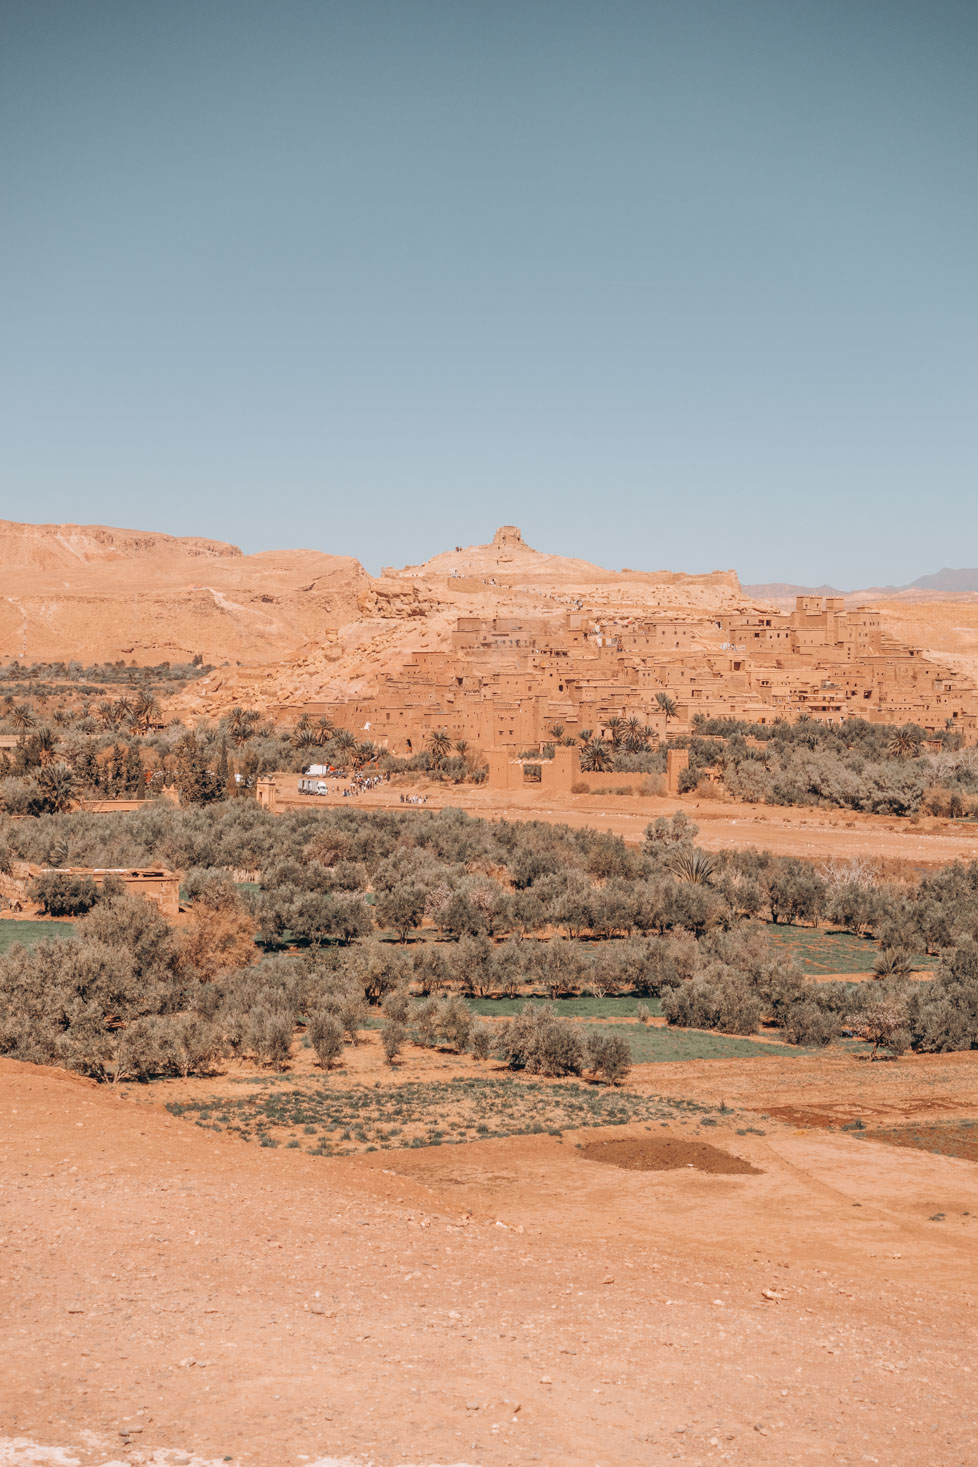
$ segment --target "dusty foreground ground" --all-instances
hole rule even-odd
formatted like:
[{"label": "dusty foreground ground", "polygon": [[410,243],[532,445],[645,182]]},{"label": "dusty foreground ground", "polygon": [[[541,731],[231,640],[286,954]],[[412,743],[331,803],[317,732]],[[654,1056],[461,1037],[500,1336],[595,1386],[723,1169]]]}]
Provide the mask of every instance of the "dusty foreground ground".
[{"label": "dusty foreground ground", "polygon": [[532,789],[501,791],[473,785],[450,785],[425,779],[385,783],[353,799],[342,796],[341,786],[332,783],[329,796],[297,797],[297,775],[281,774],[274,776],[282,795],[298,808],[350,807],[402,809],[400,794],[425,800],[425,809],[456,807],[482,819],[533,820],[611,831],[632,844],[641,844],[648,822],[681,810],[700,827],[697,843],[711,849],[752,848],[769,850],[779,855],[831,861],[859,858],[874,861],[904,861],[920,866],[978,859],[978,827],[972,822],[953,822],[928,816],[913,822],[904,818],[860,814],[843,810],[762,805],[693,796],[657,797],[555,794]]},{"label": "dusty foreground ground", "polygon": [[[978,1458],[974,1364],[978,1174],[973,1164],[734,1112],[718,1126],[634,1126],[332,1160],[247,1146],[64,1075],[0,1061],[0,1164],[2,1171],[0,1463],[230,1462],[271,1467],[327,1461],[588,1467],[667,1463],[973,1465]],[[843,1103],[887,1113],[961,1107],[978,1074],[969,1056],[918,1067],[803,1060],[656,1066],[637,1082],[746,1105]],[[657,1171],[627,1169],[587,1157],[576,1143],[628,1137],[681,1164]],[[713,1171],[728,1156],[755,1170]]]}]

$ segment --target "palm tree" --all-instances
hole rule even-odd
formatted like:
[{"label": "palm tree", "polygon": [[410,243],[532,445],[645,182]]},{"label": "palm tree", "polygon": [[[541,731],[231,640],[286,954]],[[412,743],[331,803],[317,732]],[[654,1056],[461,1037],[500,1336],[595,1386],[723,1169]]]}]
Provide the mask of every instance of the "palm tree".
[{"label": "palm tree", "polygon": [[610,737],[612,748],[617,749],[621,741],[624,726],[624,722],[619,716],[612,716],[607,721],[605,726],[606,730]]},{"label": "palm tree", "polygon": [[589,772],[605,772],[611,769],[612,760],[611,755],[605,743],[599,739],[588,743],[583,747],[581,755],[581,770]]},{"label": "palm tree", "polygon": [[716,863],[714,858],[699,847],[681,844],[672,852],[666,863],[670,871],[679,881],[691,884],[710,884],[716,871]]},{"label": "palm tree", "polygon": [[564,733],[564,726],[559,723],[555,723],[550,727],[549,732],[551,736],[555,741],[559,741],[562,737]]},{"label": "palm tree", "polygon": [[133,703],[128,722],[131,730],[138,733],[147,733],[151,725],[159,720],[161,713],[160,705],[154,695],[148,689],[140,689]]},{"label": "palm tree", "polygon": [[593,730],[589,728],[580,730],[579,737],[582,746],[590,743],[593,737]]},{"label": "palm tree", "polygon": [[53,813],[61,813],[69,811],[73,807],[76,782],[74,773],[66,763],[59,762],[46,765],[38,775],[38,784],[47,809]]},{"label": "palm tree", "polygon": [[890,757],[901,759],[914,758],[919,754],[919,739],[908,725],[894,730],[887,747],[887,752]]},{"label": "palm tree", "polygon": [[447,757],[450,752],[452,745],[450,737],[445,729],[431,731],[428,736],[428,749],[432,756],[439,761]]},{"label": "palm tree", "polygon": [[10,721],[16,729],[22,732],[34,727],[37,721],[36,717],[31,708],[26,704],[14,704],[11,708],[8,715]]},{"label": "palm tree", "polygon": [[35,730],[30,739],[31,751],[34,759],[43,767],[51,763],[57,747],[58,740],[53,730],[46,726],[41,726]]},{"label": "palm tree", "polygon": [[334,741],[340,753],[341,757],[352,757],[352,751],[356,749],[356,738],[349,730],[343,729],[339,729],[336,734]]},{"label": "palm tree", "polygon": [[637,717],[633,716],[626,721],[624,743],[627,750],[633,753],[640,752],[645,746],[642,731],[642,725]]},{"label": "palm tree", "polygon": [[354,743],[351,753],[351,759],[354,769],[358,770],[375,759],[377,750],[373,743],[368,740],[361,743]]},{"label": "palm tree", "polygon": [[229,738],[236,744],[243,744],[252,734],[253,729],[260,719],[260,715],[257,710],[244,708],[236,704],[229,711],[224,721],[226,731]]},{"label": "palm tree", "polygon": [[667,724],[672,719],[678,717],[678,709],[675,700],[668,694],[664,692],[658,692],[656,695],[656,703],[665,716]]},{"label": "palm tree", "polygon": [[316,725],[316,740],[320,747],[324,746],[334,738],[336,731],[335,724],[326,716],[321,716]]},{"label": "palm tree", "polygon": [[463,739],[455,741],[455,752],[464,759],[470,748],[470,743]]}]

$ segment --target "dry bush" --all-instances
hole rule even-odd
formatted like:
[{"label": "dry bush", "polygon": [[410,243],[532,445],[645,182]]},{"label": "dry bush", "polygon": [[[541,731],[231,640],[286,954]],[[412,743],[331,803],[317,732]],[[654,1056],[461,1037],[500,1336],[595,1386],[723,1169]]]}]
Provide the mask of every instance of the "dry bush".
[{"label": "dry bush", "polygon": [[579,1035],[573,1025],[555,1017],[550,1006],[526,1005],[514,1018],[501,1027],[497,1048],[511,1068],[553,1077],[581,1073],[584,1063],[584,1054]]},{"label": "dry bush", "polygon": [[259,954],[255,944],[256,924],[251,915],[239,904],[218,910],[202,903],[192,906],[189,922],[180,935],[180,959],[183,966],[200,979],[213,979],[217,974],[239,970],[257,963]]},{"label": "dry bush", "polygon": [[286,1066],[290,1057],[295,1024],[294,1015],[288,1010],[280,1008],[273,1009],[260,1004],[251,1014],[246,1027],[244,1039],[247,1048],[261,1064],[281,1069]]},{"label": "dry bush", "polygon": [[407,1037],[407,1030],[404,1024],[390,1018],[385,1018],[381,1028],[381,1040],[384,1053],[388,1065],[393,1066],[395,1059],[402,1049]]},{"label": "dry bush", "polygon": [[592,1072],[609,1084],[618,1085],[627,1077],[632,1065],[631,1052],[625,1039],[619,1035],[606,1034],[599,1030],[589,1034],[586,1044],[587,1065]]},{"label": "dry bush", "polygon": [[475,1024],[470,1034],[469,1043],[471,1052],[476,1059],[484,1061],[488,1059],[491,1053],[493,1040],[493,1030],[491,1025],[479,1022]]},{"label": "dry bush", "polygon": [[412,1013],[419,1045],[429,1048],[436,1046],[439,1027],[441,1005],[438,999],[429,995],[414,1005]]},{"label": "dry bush", "polygon": [[461,1053],[467,1048],[473,1023],[472,1013],[461,997],[449,997],[440,1006],[437,1018],[438,1032],[445,1037],[451,1048]]},{"label": "dry bush", "polygon": [[343,1025],[334,1013],[327,1011],[318,1011],[311,1016],[307,1032],[318,1061],[323,1069],[328,1070],[336,1064],[342,1056],[344,1039]]}]

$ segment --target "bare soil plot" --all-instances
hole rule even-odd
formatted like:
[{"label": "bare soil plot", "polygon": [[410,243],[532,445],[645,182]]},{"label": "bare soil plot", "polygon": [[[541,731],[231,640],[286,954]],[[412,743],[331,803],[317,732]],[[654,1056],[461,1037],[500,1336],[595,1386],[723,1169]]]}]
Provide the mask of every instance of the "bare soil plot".
[{"label": "bare soil plot", "polygon": [[978,1162],[978,1118],[953,1121],[926,1123],[912,1123],[902,1126],[860,1131],[866,1138],[896,1146],[901,1146],[959,1158],[971,1162]]},{"label": "bare soil plot", "polygon": [[[553,794],[530,791],[499,791],[472,785],[453,785],[421,779],[412,783],[384,784],[357,799],[357,808],[401,808],[400,793],[414,793],[426,798],[426,809],[459,808],[487,819],[534,820],[614,832],[631,844],[641,844],[647,823],[682,808],[699,826],[698,844],[710,849],[752,848],[819,861],[867,859],[922,869],[956,860],[978,860],[978,825],[924,816],[919,821],[816,807],[781,807],[695,797],[655,797]],[[332,796],[308,799],[308,808],[348,807],[350,801]],[[295,785],[294,775],[277,775],[276,779],[291,798]]]},{"label": "bare soil plot", "polygon": [[760,1170],[738,1156],[710,1144],[667,1137],[668,1138],[603,1140],[586,1143],[580,1148],[586,1160],[635,1171],[664,1171],[690,1167],[709,1174],[736,1175],[759,1175]]}]

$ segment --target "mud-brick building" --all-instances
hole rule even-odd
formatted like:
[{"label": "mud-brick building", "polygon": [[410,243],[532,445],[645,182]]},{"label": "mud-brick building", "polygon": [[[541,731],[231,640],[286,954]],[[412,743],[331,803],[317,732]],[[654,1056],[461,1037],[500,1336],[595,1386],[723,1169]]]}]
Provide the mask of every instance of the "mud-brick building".
[{"label": "mud-brick building", "polygon": [[399,755],[417,753],[436,729],[481,751],[506,750],[512,755],[548,744],[555,724],[568,734],[600,730],[611,717],[634,718],[661,736],[666,724],[658,698],[666,694],[674,706],[672,731],[688,731],[697,717],[733,717],[763,724],[803,716],[834,724],[854,716],[887,723],[913,722],[936,734],[953,727],[969,742],[978,734],[978,691],[960,672],[882,634],[879,614],[869,607],[848,611],[840,597],[801,596],[790,614],[763,607],[733,613],[611,614],[599,607],[523,617],[458,617],[449,647],[408,652],[399,668],[361,698],[288,709],[288,716],[328,714],[336,724]]},{"label": "mud-brick building", "polygon": [[101,889],[107,878],[113,878],[121,882],[128,892],[152,903],[166,916],[176,916],[179,912],[179,874],[160,868],[137,869],[131,868],[33,867],[31,874],[36,876],[58,874],[91,880]]}]

